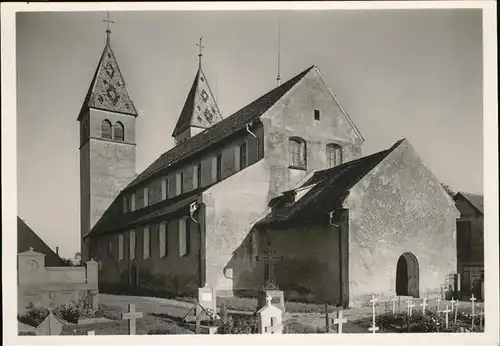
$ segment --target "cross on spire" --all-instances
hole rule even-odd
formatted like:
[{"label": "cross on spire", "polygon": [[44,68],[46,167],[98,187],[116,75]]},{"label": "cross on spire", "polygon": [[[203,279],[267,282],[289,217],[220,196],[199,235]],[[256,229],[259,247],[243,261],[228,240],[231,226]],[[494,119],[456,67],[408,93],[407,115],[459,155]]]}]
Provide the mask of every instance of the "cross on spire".
[{"label": "cross on spire", "polygon": [[202,52],[203,48],[206,48],[202,45],[202,41],[203,37],[200,37],[199,39],[199,43],[195,44],[199,47],[199,55],[198,53],[199,60],[199,64],[201,67],[201,59],[203,55]]},{"label": "cross on spire", "polygon": [[102,21],[107,23],[107,28],[106,32],[107,36],[107,42],[109,43],[110,34],[111,32],[110,28],[110,24],[115,23],[115,22],[110,19],[110,13],[108,10],[107,14],[106,19],[102,19],[104,20]]}]

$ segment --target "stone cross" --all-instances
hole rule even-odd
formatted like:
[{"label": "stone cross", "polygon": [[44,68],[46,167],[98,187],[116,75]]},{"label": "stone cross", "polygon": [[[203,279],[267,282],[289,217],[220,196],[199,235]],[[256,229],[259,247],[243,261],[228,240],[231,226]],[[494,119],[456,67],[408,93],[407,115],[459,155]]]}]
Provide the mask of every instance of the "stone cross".
[{"label": "stone cross", "polygon": [[455,311],[454,310],[454,306],[457,302],[457,300],[456,302],[452,296],[451,302],[450,300],[451,306],[451,312]]},{"label": "stone cross", "polygon": [[129,321],[129,335],[135,335],[136,333],[136,320],[137,318],[141,318],[144,314],[141,312],[136,312],[134,304],[129,304],[129,309],[128,313],[122,313],[122,319],[128,319]]},{"label": "stone cross", "polygon": [[412,313],[412,308],[416,306],[413,304],[413,300],[411,298],[406,302],[407,304],[407,312],[409,317],[411,317]]},{"label": "stone cross", "polygon": [[379,327],[376,326],[375,317],[375,309],[377,298],[376,300],[375,295],[372,295],[372,300],[371,298],[370,303],[372,303],[372,327],[369,328],[369,331],[372,331],[372,333],[377,333],[375,332],[379,330]]},{"label": "stone cross", "polygon": [[267,277],[263,288],[273,289],[277,289],[274,276],[274,267],[277,262],[283,259],[283,256],[276,256],[274,251],[269,247],[263,251],[263,255],[257,256],[256,257],[257,262],[262,260],[265,264],[267,269]]},{"label": "stone cross", "polygon": [[91,336],[95,336],[95,331],[93,330],[89,331],[87,331],[87,335]]},{"label": "stone cross", "polygon": [[423,299],[423,301],[421,305],[420,305],[422,308],[422,312],[425,317],[426,311],[427,303],[427,299],[428,301],[427,294]]},{"label": "stone cross", "polygon": [[342,332],[342,327],[343,323],[347,323],[347,319],[345,318],[343,318],[343,309],[340,309],[338,312],[338,318],[333,321],[334,324],[338,325],[338,329],[337,329],[339,334],[343,333]]},{"label": "stone cross", "polygon": [[437,312],[439,312],[440,302],[442,301],[441,298],[442,297],[438,297],[436,301],[437,301],[436,313]]},{"label": "stone cross", "polygon": [[393,316],[395,314],[395,310],[396,302],[398,299],[398,298],[399,297],[395,296],[391,299],[392,303],[392,312]]},{"label": "stone cross", "polygon": [[471,308],[471,326],[472,330],[474,330],[474,326],[475,308],[475,301],[476,299],[473,293],[472,296],[470,299],[472,303]]},{"label": "stone cross", "polygon": [[449,326],[449,312],[451,312],[453,311],[448,309],[448,305],[447,304],[445,310],[441,311],[445,313],[445,324],[447,330]]}]

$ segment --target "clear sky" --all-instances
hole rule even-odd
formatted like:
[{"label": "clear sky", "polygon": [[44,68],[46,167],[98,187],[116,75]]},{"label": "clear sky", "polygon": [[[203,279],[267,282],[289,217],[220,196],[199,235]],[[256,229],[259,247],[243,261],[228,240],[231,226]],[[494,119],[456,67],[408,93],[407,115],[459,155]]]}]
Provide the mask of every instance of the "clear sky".
[{"label": "clear sky", "polygon": [[[218,101],[223,116],[227,117],[276,85],[277,19],[281,27],[281,74],[283,82],[313,64],[318,66],[325,80],[366,139],[363,149],[364,155],[385,149],[401,138],[406,137],[436,176],[455,190],[483,193],[482,23],[480,10],[392,10],[388,11],[223,12],[112,12],[111,45],[139,115],[137,123],[137,172],[141,172],[162,153],[173,146],[171,133],[196,73],[199,35],[204,37],[204,70]],[[61,255],[69,257],[79,250],[80,222],[78,127],[76,119],[105,43],[105,12],[40,12],[17,14],[17,130],[18,214],[53,248],[59,246]]]}]

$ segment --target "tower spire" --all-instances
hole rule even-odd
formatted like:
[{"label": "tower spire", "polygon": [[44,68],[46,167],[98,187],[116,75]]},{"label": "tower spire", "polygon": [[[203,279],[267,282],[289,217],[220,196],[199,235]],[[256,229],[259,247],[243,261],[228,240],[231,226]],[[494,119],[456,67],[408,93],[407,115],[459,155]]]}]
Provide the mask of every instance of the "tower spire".
[{"label": "tower spire", "polygon": [[280,76],[280,23],[278,18],[277,33],[277,74],[277,86],[280,86],[281,79]]},{"label": "tower spire", "polygon": [[110,19],[110,13],[108,10],[106,19],[105,19],[102,21],[107,23],[107,27],[106,34],[107,43],[109,43],[110,39],[111,30],[110,29],[110,24],[115,23],[115,22]]},{"label": "tower spire", "polygon": [[201,60],[203,55],[202,53],[202,49],[205,48],[202,44],[202,41],[203,37],[200,37],[199,39],[199,43],[197,43],[197,45],[199,48],[199,52],[198,56],[199,60],[199,66],[201,69]]}]

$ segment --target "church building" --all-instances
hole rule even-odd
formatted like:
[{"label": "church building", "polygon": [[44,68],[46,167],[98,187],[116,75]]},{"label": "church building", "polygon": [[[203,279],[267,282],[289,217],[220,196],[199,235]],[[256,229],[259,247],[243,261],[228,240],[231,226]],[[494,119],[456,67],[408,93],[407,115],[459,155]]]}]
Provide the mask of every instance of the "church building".
[{"label": "church building", "polygon": [[407,140],[399,141],[387,150],[363,158],[362,147],[365,140],[325,82],[317,66],[309,67],[231,115],[222,117],[202,68],[201,58],[195,78],[173,132],[175,146],[163,154],[140,174],[135,172],[135,122],[138,115],[112,50],[109,29],[105,47],[78,117],[80,128],[81,216],[82,255],[84,261],[91,257],[100,262],[99,287],[101,292],[120,292],[160,296],[193,295],[199,287],[209,284],[220,294],[253,294],[265,282],[265,265],[258,257],[270,246],[282,259],[276,264],[275,281],[287,298],[350,305],[372,294],[416,296],[438,292],[447,275],[456,272],[456,220],[459,216],[454,203],[431,172],[426,168]]}]

